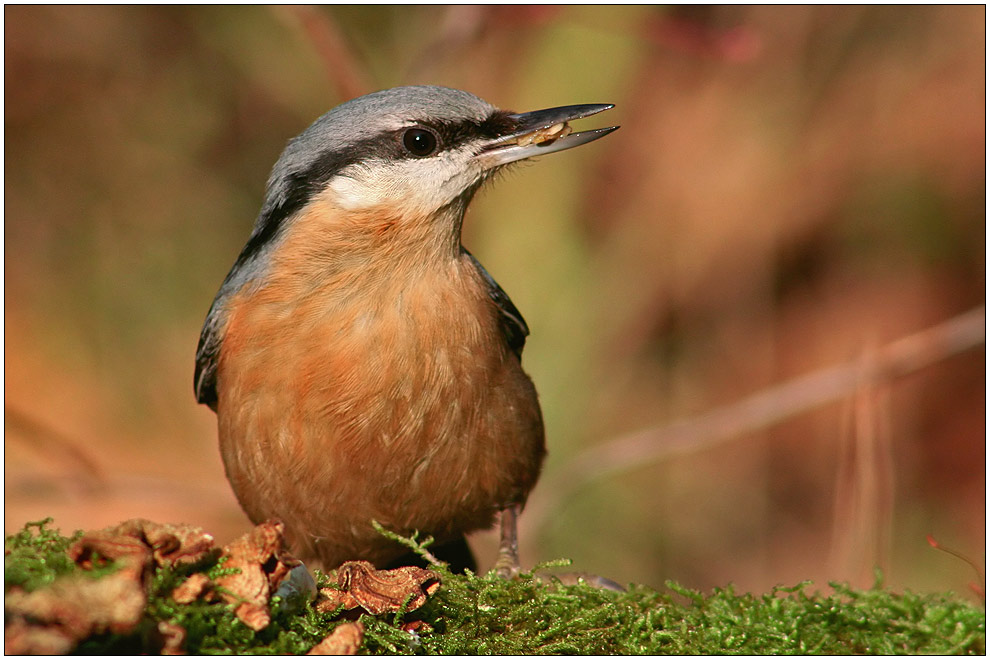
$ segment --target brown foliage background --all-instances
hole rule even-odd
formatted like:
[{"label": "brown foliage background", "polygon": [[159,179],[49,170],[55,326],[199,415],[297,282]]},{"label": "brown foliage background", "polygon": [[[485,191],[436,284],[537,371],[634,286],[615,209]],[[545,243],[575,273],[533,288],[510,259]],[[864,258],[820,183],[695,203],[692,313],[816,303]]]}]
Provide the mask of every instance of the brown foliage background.
[{"label": "brown foliage background", "polygon": [[[464,240],[521,308],[533,330],[524,361],[542,396],[549,436],[548,480],[580,451],[624,433],[696,415],[797,375],[862,357],[883,344],[978,306],[985,298],[985,8],[976,7],[325,7],[321,8],[5,7],[5,529],[52,514],[63,530],[101,527],[132,517],[200,524],[225,543],[250,527],[227,488],[215,444],[214,416],[192,397],[193,353],[208,304],[250,231],[269,169],[286,141],[330,107],[354,95],[399,84],[432,83],[467,89],[495,103],[518,111],[573,103],[614,102],[601,122],[622,124],[622,131],[592,146],[521,167],[481,194],[469,213]],[[926,532],[982,563],[985,537],[985,353],[982,348],[729,443],[587,484],[523,537],[524,562],[571,556],[580,570],[657,585],[669,577],[702,589],[731,582],[751,591],[810,578],[870,583],[872,565],[882,566],[892,587],[965,590],[970,569],[925,544]],[[475,539],[484,563],[495,555],[490,533]]]}]

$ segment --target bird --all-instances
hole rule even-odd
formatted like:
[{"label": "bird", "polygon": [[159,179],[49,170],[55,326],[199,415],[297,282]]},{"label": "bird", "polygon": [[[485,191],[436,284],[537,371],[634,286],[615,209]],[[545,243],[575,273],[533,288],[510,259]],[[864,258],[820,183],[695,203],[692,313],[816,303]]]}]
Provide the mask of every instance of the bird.
[{"label": "bird", "polygon": [[615,126],[573,133],[568,122],[613,108],[612,104],[580,104],[519,113],[499,109],[471,93],[441,86],[400,86],[361,96],[337,105],[289,142],[268,177],[264,200],[247,242],[221,285],[204,322],[195,357],[195,398],[216,412],[220,452],[227,477],[243,510],[254,523],[280,519],[291,551],[329,569],[351,560],[368,560],[380,568],[400,560],[409,549],[377,532],[375,524],[402,535],[429,534],[461,567],[476,568],[463,535],[499,524],[498,576],[511,577],[519,572],[516,519],[539,475],[546,451],[543,419],[534,384],[520,363],[529,328],[522,315],[485,268],[460,243],[465,210],[480,187],[509,164],[587,144],[619,128]]}]

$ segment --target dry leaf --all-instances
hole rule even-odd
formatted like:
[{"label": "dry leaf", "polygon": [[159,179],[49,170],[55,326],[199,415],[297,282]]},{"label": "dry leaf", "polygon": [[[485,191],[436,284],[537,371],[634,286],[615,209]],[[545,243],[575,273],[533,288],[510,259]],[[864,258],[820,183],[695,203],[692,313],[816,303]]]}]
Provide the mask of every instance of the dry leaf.
[{"label": "dry leaf", "polygon": [[243,623],[253,630],[260,631],[267,627],[271,621],[271,616],[266,605],[250,602],[243,602],[235,608],[234,613]]},{"label": "dry leaf", "polygon": [[92,634],[107,632],[126,634],[134,629],[141,618],[146,602],[146,596],[138,575],[130,571],[121,571],[95,580],[83,576],[64,578],[56,581],[46,588],[29,593],[14,589],[5,595],[5,649],[10,653],[38,653],[67,652],[79,642]]},{"label": "dry leaf", "polygon": [[200,573],[195,573],[187,578],[184,582],[174,589],[171,595],[172,599],[181,604],[188,604],[193,602],[201,596],[205,594],[209,600],[212,583],[206,574]]},{"label": "dry leaf", "polygon": [[164,525],[141,520],[142,525],[141,529],[144,538],[152,548],[156,564],[160,566],[174,566],[180,564],[194,563],[204,558],[215,546],[213,537],[205,532],[201,528],[185,524],[168,524]]},{"label": "dry leaf", "polygon": [[282,535],[285,526],[280,522],[272,520],[258,525],[252,531],[229,544],[223,551],[228,560],[223,564],[225,568],[239,568],[241,573],[221,577],[216,580],[217,586],[222,588],[221,597],[229,603],[238,603],[235,613],[241,621],[256,631],[265,628],[271,620],[267,607],[269,599],[280,584],[300,562],[283,552],[284,541]]},{"label": "dry leaf", "polygon": [[103,564],[107,561],[120,561],[125,564],[145,564],[151,559],[151,550],[141,539],[131,536],[113,533],[108,530],[87,533],[68,548],[68,556],[83,569],[92,569],[99,559]]},{"label": "dry leaf", "polygon": [[77,641],[64,630],[56,626],[31,625],[21,618],[12,619],[5,617],[5,644],[4,651],[5,655],[66,655],[75,647]]},{"label": "dry leaf", "polygon": [[401,626],[402,630],[408,633],[428,633],[434,631],[431,625],[424,621],[418,620],[405,622]]},{"label": "dry leaf", "polygon": [[[163,525],[140,519],[134,519],[106,529],[87,533],[69,548],[69,557],[84,569],[106,561],[114,561],[121,565],[121,570],[98,580],[81,577],[65,578],[30,594],[14,588],[5,598],[5,651],[14,654],[32,653],[57,654],[70,652],[85,637],[103,632],[128,633],[137,625],[146,604],[144,579],[153,565],[168,566],[198,561],[215,548],[213,539],[199,528],[186,525]],[[219,595],[227,602],[234,604],[236,617],[254,630],[262,630],[271,622],[267,602],[283,581],[287,596],[306,593],[311,577],[299,561],[283,553],[282,523],[270,520],[225,547],[226,567],[240,569],[239,573],[218,578],[215,584],[203,573],[193,574],[172,592],[172,598],[178,603],[190,603],[201,597],[211,599]],[[186,633],[181,627],[163,622],[159,627],[163,645],[162,652],[168,654],[181,653]]]},{"label": "dry leaf", "polygon": [[94,553],[105,559],[122,561],[134,565],[147,565],[153,559],[158,566],[170,566],[182,563],[190,563],[203,558],[214,546],[213,538],[200,528],[188,525],[169,525],[156,523],[142,519],[131,519],[116,526],[88,533],[69,548],[69,556],[83,568],[92,568]]},{"label": "dry leaf", "polygon": [[187,631],[182,626],[165,621],[159,621],[157,627],[157,629],[162,638],[162,647],[160,653],[163,655],[185,655],[184,647]]},{"label": "dry leaf", "polygon": [[407,612],[420,608],[440,586],[439,575],[431,570],[415,567],[405,567],[389,570],[376,570],[369,561],[353,561],[342,564],[336,571],[338,588],[329,587],[319,590],[326,599],[316,606],[321,611],[331,611],[341,606],[346,610],[360,606],[372,615],[398,611],[405,603]]},{"label": "dry leaf", "polygon": [[108,632],[124,634],[131,632],[141,618],[146,602],[144,579],[153,562],[164,565],[198,559],[213,547],[213,539],[197,528],[183,525],[161,525],[137,518],[107,529],[87,533],[68,549],[68,556],[85,570],[105,561],[116,561],[121,570],[96,580],[83,576],[63,578],[30,594],[16,589],[5,595],[5,649],[12,653],[65,653],[71,651],[77,643],[93,634]]},{"label": "dry leaf", "polygon": [[355,655],[363,640],[364,628],[360,622],[346,622],[337,626],[330,635],[325,638],[310,650],[306,655]]}]

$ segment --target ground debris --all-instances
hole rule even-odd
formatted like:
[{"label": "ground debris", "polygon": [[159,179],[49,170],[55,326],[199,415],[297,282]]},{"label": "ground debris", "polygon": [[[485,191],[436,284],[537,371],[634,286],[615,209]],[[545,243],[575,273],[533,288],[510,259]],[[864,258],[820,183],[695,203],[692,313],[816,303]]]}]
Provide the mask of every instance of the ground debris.
[{"label": "ground debris", "polygon": [[223,600],[236,605],[235,614],[240,620],[254,630],[259,631],[267,627],[271,619],[268,603],[280,584],[301,562],[285,553],[283,536],[284,526],[281,522],[272,520],[257,526],[250,532],[232,542],[223,549],[223,568],[238,568],[239,572],[216,578],[217,592]]},{"label": "ground debris", "polygon": [[[85,534],[66,549],[67,556],[83,570],[88,571],[114,563],[118,570],[96,579],[86,574],[62,577],[46,587],[29,593],[15,587],[5,594],[5,652],[14,654],[29,653],[49,654],[70,652],[81,641],[92,635],[106,632],[124,634],[132,632],[140,621],[147,602],[146,579],[153,566],[166,566],[197,561],[213,548],[213,538],[199,528],[187,525],[164,525],[141,519],[132,519],[115,526]],[[183,643],[180,639],[165,648],[170,650]]]},{"label": "ground debris", "polygon": [[343,563],[336,571],[337,587],[325,587],[319,591],[324,598],[316,604],[317,610],[329,612],[341,607],[348,609],[361,607],[373,615],[399,611],[404,605],[407,612],[419,609],[440,586],[440,575],[433,571],[411,566],[388,570],[378,570],[368,561],[352,561]]},{"label": "ground debris", "polygon": [[69,548],[69,557],[83,568],[91,568],[95,558],[130,561],[146,564],[150,561],[160,567],[197,562],[215,547],[213,537],[198,527],[184,524],[162,524],[142,519],[131,519],[113,527],[87,533]]},{"label": "ground debris", "polygon": [[21,617],[11,619],[5,617],[5,640],[4,655],[61,655],[66,654],[74,648],[76,641],[64,630],[55,626],[45,626],[29,624]]},{"label": "ground debris", "polygon": [[363,640],[364,634],[364,626],[359,622],[344,622],[336,627],[333,632],[312,648],[306,655],[355,655]]},{"label": "ground debris", "polygon": [[189,577],[173,590],[171,595],[172,599],[181,604],[189,604],[204,596],[209,600],[213,594],[212,588],[213,584],[207,575],[203,573],[195,573]]},{"label": "ground debris", "polygon": [[165,621],[159,621],[157,625],[157,631],[161,639],[161,655],[185,655],[184,646],[187,634],[186,629],[179,625]]},{"label": "ground debris", "polygon": [[123,634],[131,632],[140,621],[146,602],[146,595],[139,575],[125,569],[96,580],[83,576],[73,576],[57,580],[48,587],[29,593],[14,588],[5,595],[5,653],[10,654],[44,654],[67,653],[79,642],[93,634],[108,632]]},{"label": "ground debris", "polygon": [[[115,571],[99,578],[84,574],[58,578],[48,586],[29,593],[15,587],[5,593],[5,651],[12,654],[33,653],[54,654],[71,652],[81,641],[92,635],[107,632],[121,634],[132,633],[140,621],[147,603],[148,578],[155,568],[193,564],[207,557],[210,552],[217,552],[212,536],[195,526],[161,524],[142,519],[133,519],[112,527],[86,533],[68,547],[65,554],[84,572],[112,565]],[[302,563],[283,552],[283,524],[270,520],[223,548],[224,568],[236,570],[213,580],[204,573],[193,573],[171,592],[176,603],[187,604],[199,599],[214,600],[221,599],[235,606],[234,614],[255,631],[261,630],[270,623],[269,600],[282,582],[305,571]],[[187,632],[180,626],[161,621],[157,630],[162,652],[168,654],[182,653]]]}]

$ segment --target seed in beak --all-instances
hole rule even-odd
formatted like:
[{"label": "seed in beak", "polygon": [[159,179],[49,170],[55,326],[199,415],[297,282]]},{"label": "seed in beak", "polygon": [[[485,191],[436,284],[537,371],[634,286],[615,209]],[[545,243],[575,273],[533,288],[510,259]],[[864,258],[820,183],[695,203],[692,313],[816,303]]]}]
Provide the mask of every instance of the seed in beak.
[{"label": "seed in beak", "polygon": [[517,144],[520,146],[526,146],[534,143],[538,145],[543,145],[550,144],[572,132],[571,128],[567,122],[561,122],[548,127],[544,128],[522,135],[517,138]]}]

